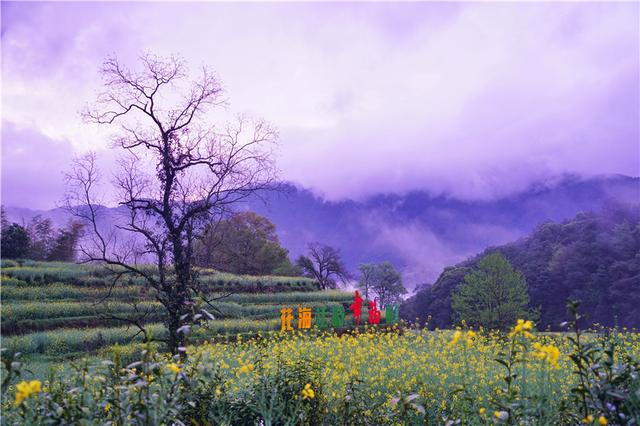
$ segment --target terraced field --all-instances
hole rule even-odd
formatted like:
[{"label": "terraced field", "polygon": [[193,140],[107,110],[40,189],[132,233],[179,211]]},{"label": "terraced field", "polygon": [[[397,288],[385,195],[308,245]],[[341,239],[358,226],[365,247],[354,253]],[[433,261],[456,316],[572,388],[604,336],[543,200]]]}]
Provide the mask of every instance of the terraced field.
[{"label": "terraced field", "polygon": [[[136,300],[144,308],[160,307],[144,289],[140,280],[130,279],[110,291],[110,275],[100,266],[50,262],[16,261],[3,261],[1,267],[2,323],[2,347],[37,361],[42,360],[48,362],[101,353],[111,350],[113,345],[131,345],[140,340],[140,336],[133,337],[137,331],[107,317],[107,307],[103,301],[109,290],[108,312],[128,315],[134,311],[130,301]],[[279,309],[285,305],[312,307],[320,305],[348,304],[353,297],[351,293],[336,291],[319,291],[316,281],[300,277],[267,277],[239,276],[203,269],[198,274],[210,295],[231,294],[216,304],[216,318],[194,332],[195,340],[223,340],[240,334],[253,335],[260,331],[278,330],[279,325]],[[149,328],[154,336],[161,337],[163,333],[162,312],[159,308],[158,313],[147,318]]]}]

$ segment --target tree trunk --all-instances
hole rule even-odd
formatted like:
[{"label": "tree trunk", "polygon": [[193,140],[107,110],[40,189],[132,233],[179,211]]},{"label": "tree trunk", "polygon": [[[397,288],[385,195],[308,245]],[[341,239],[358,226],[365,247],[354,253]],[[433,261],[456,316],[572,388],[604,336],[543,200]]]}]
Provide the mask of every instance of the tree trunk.
[{"label": "tree trunk", "polygon": [[179,315],[173,313],[169,313],[166,326],[168,331],[168,335],[167,344],[168,350],[173,354],[178,353],[178,348],[182,346],[183,342],[183,334],[179,333],[178,330],[180,327],[180,320]]}]

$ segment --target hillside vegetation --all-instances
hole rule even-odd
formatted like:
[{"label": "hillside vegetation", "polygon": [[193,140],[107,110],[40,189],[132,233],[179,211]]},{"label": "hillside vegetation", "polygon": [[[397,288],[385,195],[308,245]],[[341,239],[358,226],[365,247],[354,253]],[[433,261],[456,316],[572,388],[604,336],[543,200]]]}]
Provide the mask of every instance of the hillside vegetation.
[{"label": "hillside vegetation", "polygon": [[[27,355],[42,354],[54,358],[83,356],[114,344],[127,344],[142,338],[132,339],[137,330],[111,318],[107,314],[130,315],[134,313],[132,302],[136,302],[138,307],[151,308],[158,305],[139,280],[130,279],[110,289],[111,275],[98,265],[82,265],[67,263],[2,260],[2,346],[13,352],[20,352]],[[314,307],[319,305],[330,306],[337,303],[348,303],[353,294],[339,291],[319,291],[317,281],[301,277],[257,276],[242,276],[218,272],[210,269],[199,269],[199,277],[211,296],[228,295],[215,303],[215,319],[196,331],[195,341],[244,333],[252,334],[261,331],[277,330],[279,326],[279,311],[285,305],[295,307],[299,306]],[[163,337],[162,310],[158,309],[157,313],[147,318],[149,328],[155,337]]]},{"label": "hillside vegetation", "polygon": [[509,244],[488,249],[479,255],[455,266],[446,268],[433,285],[424,287],[404,304],[403,315],[408,319],[420,318],[423,322],[431,315],[430,325],[442,328],[452,326],[451,296],[463,281],[465,276],[475,269],[481,259],[498,250],[525,276],[529,291],[530,307],[539,312],[539,327],[556,329],[566,317],[566,299],[577,299],[582,301],[581,310],[587,314],[589,324],[640,328],[640,211],[638,206],[615,206],[598,213],[581,213],[571,220],[561,223],[543,223],[530,236]]}]

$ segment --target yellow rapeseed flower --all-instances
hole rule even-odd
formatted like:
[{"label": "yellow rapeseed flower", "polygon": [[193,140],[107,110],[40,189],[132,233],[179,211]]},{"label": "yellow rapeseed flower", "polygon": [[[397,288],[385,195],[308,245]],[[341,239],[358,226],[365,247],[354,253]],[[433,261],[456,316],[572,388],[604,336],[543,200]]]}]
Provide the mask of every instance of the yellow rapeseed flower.
[{"label": "yellow rapeseed flower", "polygon": [[551,344],[547,345],[543,345],[537,342],[533,344],[534,351],[533,355],[538,358],[546,361],[555,368],[559,368],[558,360],[561,354],[559,349],[554,345]]},{"label": "yellow rapeseed flower", "polygon": [[534,336],[530,332],[533,328],[533,322],[529,320],[518,319],[516,325],[509,334],[509,338],[519,334],[523,334],[527,338],[531,338]]},{"label": "yellow rapeseed flower", "polygon": [[31,395],[37,393],[41,392],[41,382],[38,380],[33,380],[29,382],[23,381],[16,385],[16,402],[15,400],[16,405],[20,405],[23,401]]},{"label": "yellow rapeseed flower", "polygon": [[310,384],[308,382],[304,387],[302,391],[303,400],[309,399],[313,399],[315,397],[315,393]]},{"label": "yellow rapeseed flower", "polygon": [[483,407],[479,409],[479,413],[480,415],[484,415],[486,412],[486,408]]},{"label": "yellow rapeseed flower", "polygon": [[254,365],[252,364],[246,364],[239,368],[238,372],[241,373],[247,373],[254,370]]},{"label": "yellow rapeseed flower", "polygon": [[466,343],[468,347],[472,346],[474,342],[477,337],[477,335],[474,331],[470,330],[466,332]]},{"label": "yellow rapeseed flower", "polygon": [[181,370],[181,369],[179,365],[175,363],[171,363],[167,365],[167,368],[171,371],[176,374],[180,372]]},{"label": "yellow rapeseed flower", "polygon": [[593,415],[589,415],[583,419],[582,422],[582,423],[586,424],[590,424],[592,423],[594,419]]},{"label": "yellow rapeseed flower", "polygon": [[601,415],[598,420],[599,425],[604,426],[608,425],[608,421],[605,417]]},{"label": "yellow rapeseed flower", "polygon": [[462,336],[462,332],[460,330],[456,330],[454,333],[454,334],[451,341],[449,342],[448,346],[450,347],[455,346]]}]

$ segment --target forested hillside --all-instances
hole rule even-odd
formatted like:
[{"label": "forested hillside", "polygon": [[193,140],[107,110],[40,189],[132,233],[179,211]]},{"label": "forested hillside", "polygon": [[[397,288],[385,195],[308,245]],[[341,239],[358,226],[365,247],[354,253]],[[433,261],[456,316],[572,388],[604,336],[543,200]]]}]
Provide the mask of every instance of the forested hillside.
[{"label": "forested hillside", "polygon": [[451,295],[463,280],[465,275],[475,268],[479,260],[491,252],[499,251],[526,277],[530,299],[530,307],[539,311],[539,327],[557,328],[560,323],[566,319],[566,299],[578,299],[582,300],[582,310],[589,315],[589,322],[610,326],[640,327],[640,209],[636,206],[608,206],[598,213],[581,213],[571,220],[561,223],[548,222],[538,226],[531,236],[503,246],[489,248],[475,257],[451,267],[446,268],[434,284],[424,286],[406,302],[403,315],[408,319],[431,317],[431,325],[438,327],[449,327],[452,322]]}]

